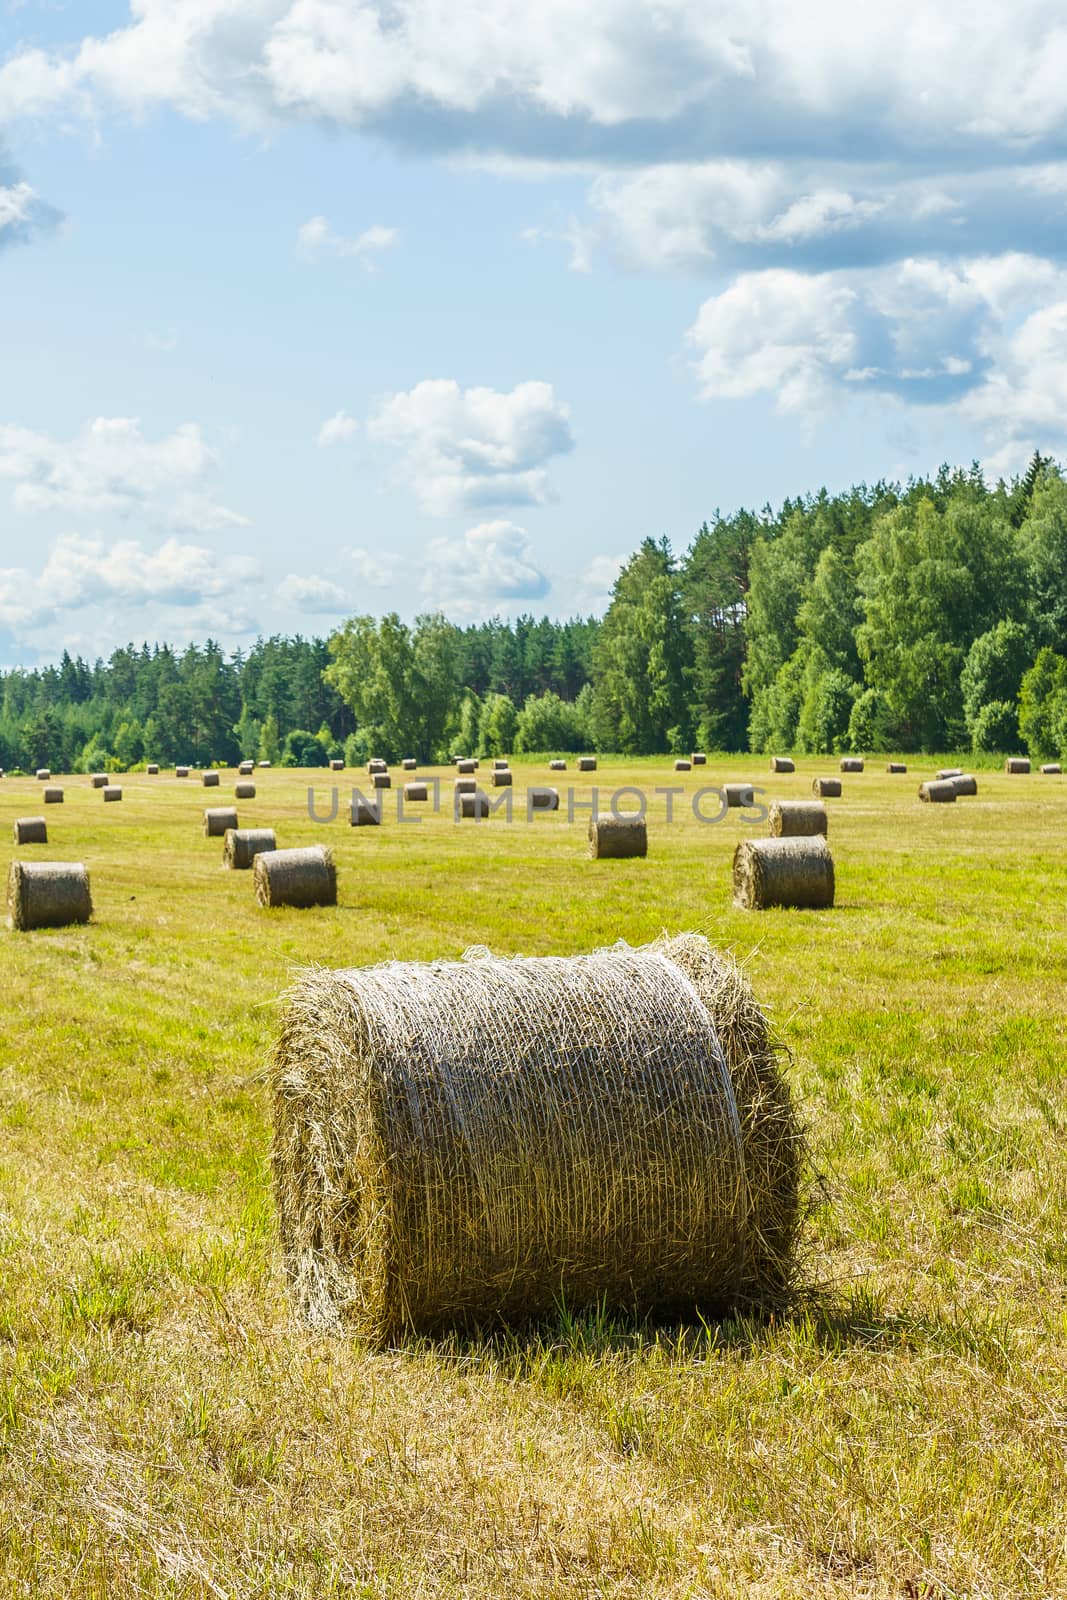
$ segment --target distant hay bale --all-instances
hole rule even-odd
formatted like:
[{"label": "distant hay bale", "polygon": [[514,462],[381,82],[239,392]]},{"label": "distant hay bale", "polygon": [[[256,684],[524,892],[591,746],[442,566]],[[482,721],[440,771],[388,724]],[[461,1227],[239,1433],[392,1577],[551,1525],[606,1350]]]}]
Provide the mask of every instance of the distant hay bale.
[{"label": "distant hay bale", "polygon": [[176,766],[175,771],[176,778],[188,778],[190,774],[190,768],[187,766]]},{"label": "distant hay bale", "polygon": [[951,779],[957,795],[966,797],[978,795],[977,779],[974,775],[961,773]]},{"label": "distant hay bale", "polygon": [[567,762],[562,759],[554,759],[549,761],[548,766],[549,770],[554,771],[563,771],[567,770]]},{"label": "distant hay bale", "polygon": [[812,794],[818,798],[836,798],[841,796],[842,792],[841,779],[832,777],[815,777],[812,783]]},{"label": "distant hay bale", "polygon": [[455,799],[455,814],[458,819],[479,819],[488,817],[490,813],[488,796],[483,791],[476,790],[472,792],[457,792]]},{"label": "distant hay bale", "polygon": [[46,786],[43,792],[43,804],[55,804],[64,802],[64,791],[62,787],[56,786]]},{"label": "distant hay bale", "polygon": [[559,794],[557,789],[546,786],[537,786],[528,789],[527,794],[529,807],[534,810],[559,810]]},{"label": "distant hay bale", "polygon": [[409,757],[402,760],[402,769],[406,771],[412,771],[416,770],[418,764],[415,758]]},{"label": "distant hay bale", "polygon": [[477,771],[478,763],[475,759],[464,758],[456,761],[455,765],[458,773],[462,775],[472,775]]},{"label": "distant hay bale", "polygon": [[381,824],[381,799],[375,803],[363,795],[354,795],[350,805],[349,816],[350,826],[376,826]]},{"label": "distant hay bale", "polygon": [[855,773],[864,771],[864,759],[859,757],[842,757],[838,766],[842,772],[850,772]]},{"label": "distant hay bale", "polygon": [[694,751],[691,755],[691,760],[693,767],[707,765],[707,758],[706,753]]},{"label": "distant hay bale", "polygon": [[120,786],[112,785],[108,785],[102,791],[102,797],[104,802],[118,802],[122,800],[123,796],[123,791]]},{"label": "distant hay bale", "polygon": [[907,774],[908,768],[905,763],[891,762],[886,765],[886,772],[889,774]]},{"label": "distant hay bale", "polygon": [[578,758],[577,769],[581,772],[597,771],[597,758],[593,756],[583,756]]},{"label": "distant hay bale", "polygon": [[491,775],[493,787],[505,787],[512,786],[513,780],[511,771],[506,769],[494,768]]},{"label": "distant hay bale", "polygon": [[149,763],[146,767],[146,774],[151,776],[158,775],[160,770],[159,765],[155,763]]},{"label": "distant hay bale", "polygon": [[647,856],[647,828],[645,816],[637,813],[620,814],[608,814],[591,817],[588,826],[589,852],[592,859],[607,859],[638,858]]},{"label": "distant hay bale", "polygon": [[391,789],[391,775],[387,772],[378,770],[371,774],[372,786],[377,790],[382,790]]},{"label": "distant hay bale", "polygon": [[238,829],[238,814],[235,807],[206,808],[203,814],[203,832],[206,837],[223,837],[228,829]]},{"label": "distant hay bale", "polygon": [[260,760],[257,766],[261,769],[270,769],[272,764],[269,760]]},{"label": "distant hay bale", "polygon": [[256,796],[256,786],[254,782],[238,782],[235,786],[235,797],[237,800],[248,799],[254,799]]},{"label": "distant hay bale", "polygon": [[735,850],[733,868],[734,905],[742,909],[757,910],[772,908],[825,909],[834,906],[835,878],[833,859],[825,840],[820,837],[775,837],[740,841]]},{"label": "distant hay bale", "polygon": [[254,763],[247,759],[240,762],[238,769],[239,776],[250,776],[254,770]]},{"label": "distant hay bale", "polygon": [[429,787],[425,781],[409,781],[403,785],[403,796],[405,801],[414,802],[426,802],[429,798]]},{"label": "distant hay bale", "polygon": [[49,781],[51,777],[51,773],[50,769],[46,767],[36,769],[35,777],[38,782],[45,782]]},{"label": "distant hay bale", "polygon": [[954,779],[928,780],[920,784],[918,793],[921,801],[933,803],[954,803],[957,797],[957,792]]},{"label": "distant hay bale", "polygon": [[826,836],[828,829],[828,817],[825,806],[818,800],[786,800],[773,803],[770,808],[769,819],[769,833],[777,837]]},{"label": "distant hay bale", "polygon": [[455,962],[393,963],[351,971],[310,970],[291,991],[270,1070],[273,1118],[272,1171],[283,1259],[292,1305],[299,1318],[320,1332],[350,1330],[377,1344],[454,1325],[505,1323],[596,1304],[626,1314],[721,1315],[732,1308],[769,1310],[786,1303],[794,1286],[804,1144],[781,1066],[781,1049],[740,970],[697,935],[684,935],[635,950],[621,944],[586,956],[498,959],[478,950]]},{"label": "distant hay bale", "polygon": [[692,763],[689,759],[675,759],[673,766],[673,770],[677,772],[687,772],[691,770]]},{"label": "distant hay bale", "polygon": [[345,763],[343,759],[332,758],[329,763],[330,770],[336,772],[343,771],[345,767]]},{"label": "distant hay bale", "polygon": [[1005,767],[1005,771],[1010,774],[1029,774],[1031,770],[1031,764],[1029,758],[1025,757],[1009,757],[1006,762]]},{"label": "distant hay bale", "polygon": [[[1061,775],[1061,767],[1060,763],[1047,763],[1041,766],[1040,771],[1042,775]],[[3,772],[0,772],[1,777]]]},{"label": "distant hay bale", "polygon": [[337,904],[336,870],[332,852],[324,845],[260,852],[254,857],[253,870],[254,893],[258,902],[264,909],[285,906],[300,908]]},{"label": "distant hay bale", "polygon": [[206,787],[215,787],[219,786],[220,780],[220,775],[218,771],[204,771],[201,775],[202,785]]},{"label": "distant hay bale", "polygon": [[366,768],[367,775],[371,776],[376,772],[386,772],[388,769],[388,763],[382,758],[371,758],[368,762]]},{"label": "distant hay bale", "polygon": [[494,758],[492,764],[494,770],[507,770],[509,766],[509,760],[506,758]]},{"label": "distant hay bale", "polygon": [[92,773],[90,780],[92,789],[98,789],[106,787],[109,781],[107,773]]},{"label": "distant hay bale", "polygon": [[722,790],[725,802],[728,808],[748,807],[754,804],[753,784],[749,783],[738,783],[725,783]]},{"label": "distant hay bale", "polygon": [[778,756],[772,756],[770,762],[770,769],[772,773],[791,773],[795,771],[795,762],[790,758]]},{"label": "distant hay bale", "polygon": [[963,769],[957,767],[940,769],[936,774],[936,779],[941,780],[952,779],[963,776]]},{"label": "distant hay bale", "polygon": [[454,780],[454,792],[457,796],[476,793],[478,788],[478,781],[476,777],[462,777]]},{"label": "distant hay bale", "polygon": [[25,817],[14,820],[14,841],[16,845],[47,843],[47,825],[44,817]]},{"label": "distant hay bale", "polygon": [[225,831],[223,860],[226,867],[232,870],[246,870],[252,867],[255,856],[264,851],[273,851],[277,848],[275,832],[270,829],[246,829],[230,828]]},{"label": "distant hay bale", "polygon": [[88,871],[82,863],[27,862],[15,860],[10,865],[8,883],[8,918],[10,927],[18,931],[88,922],[93,912]]}]

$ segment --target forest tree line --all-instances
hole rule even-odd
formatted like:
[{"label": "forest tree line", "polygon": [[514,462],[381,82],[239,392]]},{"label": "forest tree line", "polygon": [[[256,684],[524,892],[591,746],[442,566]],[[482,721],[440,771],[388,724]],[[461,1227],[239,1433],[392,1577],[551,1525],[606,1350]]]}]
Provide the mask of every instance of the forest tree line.
[{"label": "forest tree line", "polygon": [[0,674],[0,766],[65,770],[128,768],[144,761],[208,763],[248,758],[318,766],[339,755],[355,766],[370,756],[444,758],[454,749],[481,755],[594,749],[637,755],[689,750],[835,752],[920,751],[1028,752],[1038,760],[1067,756],[1067,482],[1059,465],[1036,454],[1025,474],[989,488],[977,466],[899,485],[880,483],[711,518],[679,558],[666,540],[646,539],[619,573],[604,618],[495,620],[460,628],[436,613],[405,624],[397,615],[352,617],[327,640],[273,637],[229,657],[218,645],[126,647],[91,665],[65,654],[58,666]]}]

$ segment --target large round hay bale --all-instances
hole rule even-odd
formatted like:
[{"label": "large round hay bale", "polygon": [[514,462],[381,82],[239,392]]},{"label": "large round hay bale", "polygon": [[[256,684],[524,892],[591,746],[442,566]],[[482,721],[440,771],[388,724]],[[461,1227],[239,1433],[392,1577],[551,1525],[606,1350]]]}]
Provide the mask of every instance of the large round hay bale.
[{"label": "large round hay bale", "polygon": [[674,760],[673,766],[673,770],[677,772],[690,772],[692,765],[690,760],[682,758]]},{"label": "large round hay bale", "polygon": [[770,769],[772,773],[791,773],[795,771],[795,762],[790,758],[778,756],[772,756],[770,762]]},{"label": "large round hay bale", "polygon": [[895,774],[897,775],[906,774],[908,770],[907,764],[896,762],[889,762],[886,767],[887,774]]},{"label": "large round hay bale", "polygon": [[237,800],[250,799],[255,799],[256,795],[256,786],[254,782],[238,782],[235,786],[235,797]]},{"label": "large round hay bale", "polygon": [[612,859],[645,857],[647,853],[647,827],[645,815],[636,813],[624,814],[608,814],[591,817],[588,826],[589,852],[592,859]]},{"label": "large round hay bale", "polygon": [[588,772],[597,770],[597,758],[593,756],[584,756],[578,758],[577,767],[578,771],[583,772]]},{"label": "large round hay bale", "polygon": [[176,778],[188,778],[190,774],[190,768],[187,766],[176,766],[175,771]]},{"label": "large round hay bale", "polygon": [[769,832],[773,837],[826,836],[828,830],[828,816],[825,806],[818,800],[785,800],[772,803],[769,814]]},{"label": "large round hay bale", "polygon": [[38,782],[46,782],[50,780],[51,776],[51,770],[46,767],[37,768],[35,775]]},{"label": "large round hay bale", "polygon": [[956,767],[954,768],[944,768],[937,771],[936,776],[937,780],[953,779],[958,777],[963,776],[963,769]]},{"label": "large round hay bale", "polygon": [[56,786],[46,786],[43,791],[43,804],[51,804],[64,803],[64,791],[62,787]]},{"label": "large round hay bale", "polygon": [[928,780],[920,784],[918,793],[921,801],[933,803],[954,803],[957,797],[957,792],[954,779]]},{"label": "large round hay bale", "polygon": [[468,794],[474,794],[478,788],[478,781],[476,777],[461,777],[454,780],[454,792],[456,796]]},{"label": "large round hay bale", "polygon": [[427,802],[429,798],[429,787],[425,781],[409,781],[403,785],[403,797],[406,802]]},{"label": "large round hay bale", "polygon": [[382,771],[375,771],[371,776],[372,784],[375,790],[384,790],[391,789],[391,776],[388,772]]},{"label": "large round hay bale", "polygon": [[1031,764],[1029,758],[1025,757],[1009,757],[1006,762],[1005,767],[1005,771],[1010,774],[1029,774],[1031,770]]},{"label": "large round hay bale", "polygon": [[976,796],[978,792],[977,778],[972,774],[961,774],[954,776],[951,780],[958,796]]},{"label": "large round hay bale", "polygon": [[527,792],[530,809],[559,810],[559,794],[556,788],[545,786],[530,787]]},{"label": "large round hay bale", "polygon": [[856,757],[842,757],[838,766],[842,772],[864,772],[864,758]]},{"label": "large round hay bale", "polygon": [[[1042,775],[1061,775],[1062,770],[1060,763],[1047,763],[1041,766],[1040,771]],[[0,772],[1,777],[3,772]]]},{"label": "large round hay bale", "polygon": [[238,768],[238,774],[241,776],[250,776],[254,770],[254,763],[250,760],[245,759],[240,762]]},{"label": "large round hay bale", "polygon": [[842,793],[842,786],[840,778],[828,777],[815,777],[812,783],[812,792],[814,796],[821,798],[840,797]]},{"label": "large round hay bale", "polygon": [[693,767],[699,766],[703,766],[707,764],[707,756],[705,752],[694,751],[691,755],[691,760]]},{"label": "large round hay bale", "polygon": [[350,805],[349,818],[351,826],[376,826],[381,824],[381,800],[375,803],[365,796],[354,795]]},{"label": "large round hay bale", "polygon": [[92,912],[89,876],[84,865],[79,863],[16,862],[11,863],[8,882],[8,915],[10,928],[21,931],[89,922]]},{"label": "large round hay bale", "polygon": [[495,768],[491,775],[493,787],[507,787],[512,786],[513,780],[510,770]]},{"label": "large round hay bale", "polygon": [[44,817],[23,817],[15,820],[13,830],[15,845],[47,843],[47,825]]},{"label": "large round hay bale", "polygon": [[753,784],[736,782],[723,785],[723,794],[726,806],[732,808],[747,807],[753,805],[754,801]]},{"label": "large round hay bale", "polygon": [[410,757],[402,759],[402,769],[406,771],[412,771],[416,770],[418,764],[415,758]]},{"label": "large round hay bale", "polygon": [[455,764],[457,772],[462,775],[472,775],[477,771],[478,763],[475,759],[463,758],[457,760]]},{"label": "large round hay bale", "polygon": [[253,870],[254,891],[259,904],[266,908],[285,906],[297,908],[337,904],[336,870],[332,852],[327,846],[314,846],[261,852],[254,857]]},{"label": "large round hay bale", "polygon": [[218,771],[204,771],[201,775],[202,785],[206,787],[214,787],[219,786],[220,780],[220,775]]},{"label": "large round hay bale", "polygon": [[736,847],[733,866],[734,903],[738,908],[760,910],[768,908],[824,909],[834,906],[835,880],[833,859],[825,840],[820,837],[744,839]]},{"label": "large round hay bale", "polygon": [[226,867],[233,870],[246,870],[251,868],[256,855],[264,851],[273,851],[277,849],[275,831],[270,829],[247,829],[229,828],[225,832],[223,860]]},{"label": "large round hay bale", "polygon": [[152,776],[159,775],[160,769],[158,763],[150,763],[146,765],[146,774]]},{"label": "large round hay bale", "polygon": [[118,802],[122,800],[123,796],[123,791],[120,786],[112,785],[108,785],[102,791],[102,798],[104,802]]},{"label": "large round hay bale", "polygon": [[238,810],[234,807],[215,807],[206,809],[203,813],[203,831],[206,837],[223,837],[228,829],[238,829]]},{"label": "large round hay bale", "polygon": [[624,1313],[684,1315],[781,1306],[794,1287],[803,1142],[768,1022],[736,966],[693,934],[634,950],[620,944],[587,956],[497,959],[480,950],[457,962],[393,963],[351,971],[310,970],[292,990],[271,1066],[273,1191],[292,1306],[306,1323],[322,1331],[352,1330],[375,1343],[458,1324],[504,1323],[596,1303]]},{"label": "large round hay bale", "polygon": [[458,819],[481,819],[490,815],[488,797],[484,792],[476,790],[472,792],[457,792],[455,799],[455,814]]},{"label": "large round hay bale", "polygon": [[330,771],[339,772],[344,770],[345,766],[343,759],[332,758],[329,763]]},{"label": "large round hay bale", "polygon": [[563,771],[567,770],[567,761],[558,758],[549,761],[548,766],[550,771]]}]

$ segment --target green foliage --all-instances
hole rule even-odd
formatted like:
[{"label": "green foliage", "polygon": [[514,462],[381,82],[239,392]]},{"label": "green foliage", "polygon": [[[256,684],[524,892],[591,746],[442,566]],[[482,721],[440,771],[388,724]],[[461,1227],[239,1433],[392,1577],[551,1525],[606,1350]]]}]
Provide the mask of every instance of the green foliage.
[{"label": "green foliage", "polygon": [[855,753],[886,751],[897,747],[897,728],[885,696],[877,689],[867,688],[856,700],[851,711],[848,728],[848,748]]},{"label": "green foliage", "polygon": [[582,708],[565,701],[550,691],[541,695],[529,695],[518,717],[514,748],[517,753],[578,753],[591,748],[591,741]]},{"label": "green foliage", "polygon": [[518,715],[515,705],[507,695],[493,693],[488,695],[483,703],[479,720],[477,753],[479,757],[499,757],[510,754],[515,746],[518,723]]},{"label": "green foliage", "polygon": [[692,655],[683,617],[678,575],[668,543],[646,539],[619,575],[594,648],[593,665],[595,686],[594,733],[599,746],[637,755],[668,749],[676,740],[687,741],[690,725],[685,682]]},{"label": "green foliage", "polygon": [[[1015,739],[1007,743],[989,744],[994,728],[1001,729],[1005,726],[1003,717],[990,716],[983,719],[982,714],[988,703],[1008,704],[1014,717],[1021,681],[1034,656],[1030,628],[1016,621],[1002,621],[975,639],[968,653],[961,675],[961,688],[964,716],[975,750],[1009,750],[1015,747]],[[982,727],[981,737],[977,732],[980,722]]]},{"label": "green foliage", "polygon": [[820,671],[821,659],[814,653],[809,659],[804,678],[804,690],[796,730],[796,748],[803,752],[818,753],[840,752],[849,747],[849,730],[852,711],[861,691],[861,685],[836,666]]},{"label": "green foliage", "polygon": [[1067,741],[1064,737],[1064,727],[1067,722],[1067,659],[1046,646],[1039,651],[1035,663],[1023,678],[1020,693],[1019,732],[1032,758],[1043,761],[1067,752]]},{"label": "green foliage", "polygon": [[992,700],[984,703],[969,724],[974,752],[984,754],[995,753],[1008,754],[1018,749],[1019,725],[1018,705],[1016,701]]},{"label": "green foliage", "polygon": [[330,758],[328,749],[319,736],[307,730],[295,729],[288,734],[284,742],[280,764],[284,767],[305,767],[314,768],[327,766]]}]

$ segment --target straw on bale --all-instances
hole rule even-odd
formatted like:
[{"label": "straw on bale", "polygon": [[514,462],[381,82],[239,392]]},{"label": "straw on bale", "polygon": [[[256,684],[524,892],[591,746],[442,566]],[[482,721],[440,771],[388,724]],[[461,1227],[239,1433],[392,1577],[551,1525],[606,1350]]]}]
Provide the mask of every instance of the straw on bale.
[{"label": "straw on bale", "polygon": [[676,759],[673,764],[673,770],[677,772],[687,772],[691,770],[692,764],[690,760],[684,759]]},{"label": "straw on bale", "polygon": [[102,797],[104,802],[118,802],[122,800],[123,796],[123,791],[120,786],[108,785],[102,791]]},{"label": "straw on bale", "polygon": [[957,796],[976,796],[978,792],[977,779],[973,774],[961,774],[950,779],[956,791]]},{"label": "straw on bale", "polygon": [[1005,771],[1010,774],[1029,774],[1031,770],[1031,766],[1029,758],[1023,757],[1009,757],[1006,762],[1005,767]]},{"label": "straw on bale", "polygon": [[495,768],[491,774],[492,780],[492,785],[496,787],[503,787],[512,786],[513,780],[510,770]]},{"label": "straw on bale", "polygon": [[429,791],[428,784],[423,781],[409,781],[403,785],[403,796],[405,801],[418,802],[426,802],[429,798]]},{"label": "straw on bale", "polygon": [[510,1322],[594,1303],[628,1313],[693,1314],[780,1307],[794,1288],[804,1144],[780,1061],[781,1049],[740,970],[694,934],[635,949],[621,944],[586,956],[498,959],[476,950],[458,962],[392,963],[351,971],[311,970],[292,989],[270,1070],[273,1111],[272,1169],[282,1251],[292,1305],[303,1321],[319,1331],[351,1330],[375,1343],[452,1326]]},{"label": "straw on bale", "polygon": [[791,773],[795,771],[795,763],[791,758],[776,756],[771,756],[770,769],[772,773]]},{"label": "straw on bale", "polygon": [[921,801],[933,803],[954,803],[957,797],[957,792],[954,779],[929,780],[920,784],[918,793]]},{"label": "straw on bale", "polygon": [[256,855],[264,851],[273,851],[277,849],[275,831],[270,829],[247,829],[229,828],[225,832],[223,861],[226,867],[235,870],[246,870],[251,868]]},{"label": "straw on bale", "polygon": [[406,771],[412,771],[416,770],[418,764],[415,758],[408,757],[410,758],[404,758],[402,762],[402,769]]},{"label": "straw on bale", "polygon": [[784,800],[771,804],[769,816],[769,831],[772,836],[791,837],[826,835],[828,831],[828,817],[825,806],[818,800]]},{"label": "straw on bale", "polygon": [[10,928],[21,931],[88,922],[93,913],[88,872],[81,863],[52,863],[12,861],[8,881],[8,915]]},{"label": "straw on bale", "polygon": [[254,782],[238,782],[235,786],[235,798],[239,800],[246,799],[254,799],[256,796],[256,786]]},{"label": "straw on bale", "polygon": [[[1042,775],[1060,775],[1062,770],[1060,763],[1048,763],[1041,766],[1040,771]],[[0,776],[2,776],[2,771],[0,771]]]},{"label": "straw on bale", "polygon": [[864,759],[859,757],[842,757],[839,764],[841,772],[862,772],[864,769]]},{"label": "straw on bale", "polygon": [[187,778],[190,773],[190,768],[187,766],[176,766],[175,771],[176,778]]},{"label": "straw on bale", "polygon": [[478,782],[476,777],[462,777],[454,780],[454,792],[457,796],[476,793],[478,788]]},{"label": "straw on bale", "polygon": [[842,793],[842,786],[840,778],[826,777],[815,777],[812,783],[812,794],[819,798],[832,798],[840,797]]},{"label": "straw on bale", "polygon": [[647,856],[647,827],[645,815],[636,813],[599,815],[590,818],[588,830],[590,856],[594,859],[615,859],[641,857]]},{"label": "straw on bale", "polygon": [[834,902],[835,880],[833,858],[823,837],[773,837],[740,841],[735,850],[733,866],[734,904],[742,909],[759,910],[775,907],[805,909],[822,909],[832,907]]},{"label": "straw on bale", "polygon": [[238,767],[238,773],[242,776],[250,776],[254,770],[254,763],[250,760],[242,760]]},{"label": "straw on bale", "polygon": [[345,764],[342,759],[332,758],[329,764],[330,770],[336,772],[344,770]]},{"label": "straw on bale", "polygon": [[463,758],[457,760],[455,764],[457,772],[462,775],[471,775],[475,773],[478,767],[478,761],[471,759]]},{"label": "straw on bale", "polygon": [[728,783],[723,786],[723,794],[727,808],[733,808],[750,806],[754,803],[753,788],[752,783]]},{"label": "straw on bale", "polygon": [[578,770],[584,772],[597,770],[597,761],[596,757],[590,756],[584,756],[578,758],[577,767]]},{"label": "straw on bale", "polygon": [[265,908],[284,906],[299,908],[337,904],[336,870],[332,852],[327,846],[314,846],[261,852],[255,856],[253,867],[254,890],[258,903]]},{"label": "straw on bale", "polygon": [[223,837],[228,829],[238,829],[238,813],[235,807],[216,807],[204,809],[203,818],[203,831],[206,837]]},{"label": "straw on bale", "polygon": [[47,782],[51,777],[51,771],[46,767],[36,769],[36,780],[42,782]]},{"label": "straw on bale", "polygon": [[484,792],[476,790],[470,793],[464,792],[455,794],[455,814],[458,819],[478,819],[490,816],[488,796]]},{"label": "straw on bale", "polygon": [[14,841],[16,845],[43,843],[47,843],[47,825],[44,817],[25,817],[14,820]]},{"label": "straw on bale", "polygon": [[43,792],[43,804],[49,804],[64,803],[64,791],[62,787],[56,786],[47,786]]},{"label": "straw on bale", "polygon": [[906,763],[899,763],[891,762],[887,764],[886,771],[889,774],[906,774],[908,769]]},{"label": "straw on bale", "polygon": [[91,775],[91,786],[95,789],[107,787],[109,781],[107,773],[95,773]]},{"label": "straw on bale", "polygon": [[563,771],[567,770],[567,761],[560,759],[554,759],[549,761],[548,766],[550,771]]},{"label": "straw on bale", "polygon": [[362,795],[354,795],[351,802],[349,815],[351,826],[376,826],[381,824],[381,800],[374,802]]},{"label": "straw on bale", "polygon": [[963,769],[959,768],[947,768],[938,770],[936,774],[936,780],[942,780],[963,776]]},{"label": "straw on bale", "polygon": [[556,788],[545,786],[530,787],[527,792],[529,805],[533,809],[559,810],[559,794]]},{"label": "straw on bale", "polygon": [[220,780],[220,775],[218,771],[203,771],[201,777],[203,786],[208,787],[212,787],[219,786]]},{"label": "straw on bale", "polygon": [[391,776],[388,772],[382,771],[375,771],[371,776],[372,784],[375,790],[380,790],[391,789]]},{"label": "straw on bale", "polygon": [[692,752],[691,757],[693,767],[707,765],[707,757],[705,752]]}]

